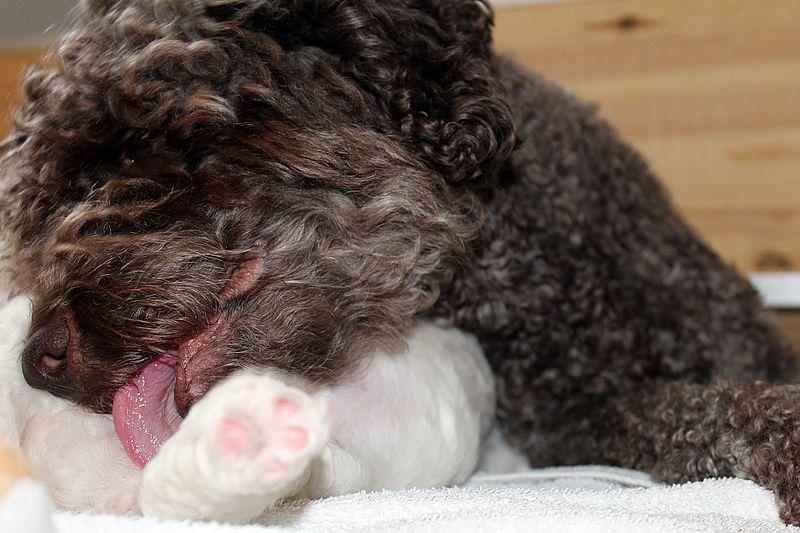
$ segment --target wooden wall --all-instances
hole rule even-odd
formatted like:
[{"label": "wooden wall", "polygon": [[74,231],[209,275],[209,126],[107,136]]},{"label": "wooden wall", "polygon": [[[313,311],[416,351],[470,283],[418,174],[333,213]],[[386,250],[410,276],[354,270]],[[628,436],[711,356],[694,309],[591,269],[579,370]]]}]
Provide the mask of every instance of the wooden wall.
[{"label": "wooden wall", "polygon": [[4,138],[8,131],[12,112],[20,91],[19,85],[27,66],[40,58],[41,52],[37,50],[16,50],[12,51],[0,51],[0,138]]},{"label": "wooden wall", "polygon": [[[722,254],[744,270],[800,269],[800,0],[604,0],[503,7],[497,10],[496,39],[498,49],[512,53],[524,64],[542,72],[586,98],[599,103],[603,113],[648,157],[659,176],[664,180],[687,217]],[[23,66],[38,56],[36,50],[0,54],[0,133],[6,133],[8,112]]]}]

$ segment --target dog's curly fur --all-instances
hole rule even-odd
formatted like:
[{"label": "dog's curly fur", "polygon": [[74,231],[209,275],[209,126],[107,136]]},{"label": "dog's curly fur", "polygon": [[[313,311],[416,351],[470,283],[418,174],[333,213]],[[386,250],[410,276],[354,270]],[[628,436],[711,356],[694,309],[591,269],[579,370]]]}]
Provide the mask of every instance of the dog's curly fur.
[{"label": "dog's curly fur", "polygon": [[[245,365],[274,366],[322,383],[343,379],[364,347],[399,340],[405,327],[422,315],[444,318],[479,337],[498,376],[500,418],[508,437],[538,465],[602,461],[644,469],[669,482],[725,475],[746,476],[776,491],[784,520],[800,524],[800,489],[795,472],[800,445],[800,390],[795,389],[796,363],[746,280],[721,261],[679,217],[641,158],[590,107],[492,51],[491,10],[481,0],[96,0],[86,3],[80,19],[45,68],[31,72],[25,86],[26,101],[4,150],[0,218],[7,240],[7,272],[16,291],[34,294],[34,330],[58,317],[67,317],[75,354],[55,392],[104,412],[115,390],[153,358],[221,313],[231,317],[218,350],[226,354],[176,394],[185,408],[219,378]],[[218,296],[242,261],[261,256],[264,274],[252,291],[228,303]]]}]

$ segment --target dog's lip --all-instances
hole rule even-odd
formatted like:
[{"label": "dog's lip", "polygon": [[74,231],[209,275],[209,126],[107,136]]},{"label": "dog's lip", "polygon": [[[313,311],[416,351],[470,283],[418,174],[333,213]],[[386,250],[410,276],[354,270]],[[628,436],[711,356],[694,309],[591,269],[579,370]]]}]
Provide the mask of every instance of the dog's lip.
[{"label": "dog's lip", "polygon": [[[220,358],[220,338],[224,337],[228,330],[228,315],[223,311],[211,317],[205,328],[182,339],[166,353],[176,358],[176,378],[174,394],[178,410],[182,417],[186,416],[192,404],[204,395],[213,383],[214,368]],[[250,253],[233,273],[219,295],[221,302],[227,303],[246,294],[252,289],[263,274],[263,259],[260,255]]]},{"label": "dog's lip", "polygon": [[182,417],[186,416],[193,403],[203,396],[210,387],[209,372],[218,363],[220,352],[219,339],[225,335],[228,329],[228,322],[226,313],[220,313],[214,317],[206,328],[182,340],[173,348],[167,351],[167,355],[176,359],[175,369],[176,377],[174,392],[175,400],[178,410]]}]

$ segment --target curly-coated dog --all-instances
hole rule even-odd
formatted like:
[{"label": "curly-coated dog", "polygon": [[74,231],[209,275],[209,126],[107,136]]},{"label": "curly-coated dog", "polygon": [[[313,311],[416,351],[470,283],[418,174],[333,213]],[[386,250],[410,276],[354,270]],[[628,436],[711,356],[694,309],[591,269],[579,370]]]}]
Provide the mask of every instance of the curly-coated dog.
[{"label": "curly-coated dog", "polygon": [[508,440],[537,465],[606,462],[645,470],[662,480],[676,482],[712,476],[743,476],[775,491],[784,520],[800,524],[800,390],[795,387],[797,364],[786,341],[774,330],[752,287],[713,253],[679,217],[643,160],[590,107],[492,51],[492,12],[482,0],[92,0],[48,66],[30,73],[14,131],[4,145],[0,218],[7,242],[7,271],[15,292],[33,295],[33,322],[22,362],[27,382],[101,413],[109,413],[124,389],[167,359],[174,365],[174,401],[181,416],[216,383],[240,368],[267,368],[320,387],[346,382],[367,352],[402,346],[409,327],[420,318],[443,320],[478,337],[496,377],[499,421]]}]

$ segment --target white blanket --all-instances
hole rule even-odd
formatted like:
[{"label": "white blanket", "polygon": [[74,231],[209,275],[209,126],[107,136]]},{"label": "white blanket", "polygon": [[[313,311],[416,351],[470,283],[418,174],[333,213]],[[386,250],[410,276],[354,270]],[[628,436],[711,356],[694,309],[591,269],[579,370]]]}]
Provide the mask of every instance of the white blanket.
[{"label": "white blanket", "polygon": [[325,533],[370,532],[485,532],[490,533],[542,531],[547,532],[665,532],[670,531],[735,532],[755,532],[800,531],[782,524],[778,517],[772,494],[748,481],[736,479],[717,479],[674,486],[655,485],[642,473],[607,467],[575,467],[535,470],[521,473],[496,475],[478,474],[465,486],[453,488],[362,493],[284,506],[271,512],[264,526],[231,526],[208,523],[164,522],[138,518],[80,515],[57,513],[53,519],[57,533],[234,533],[303,532]]}]

